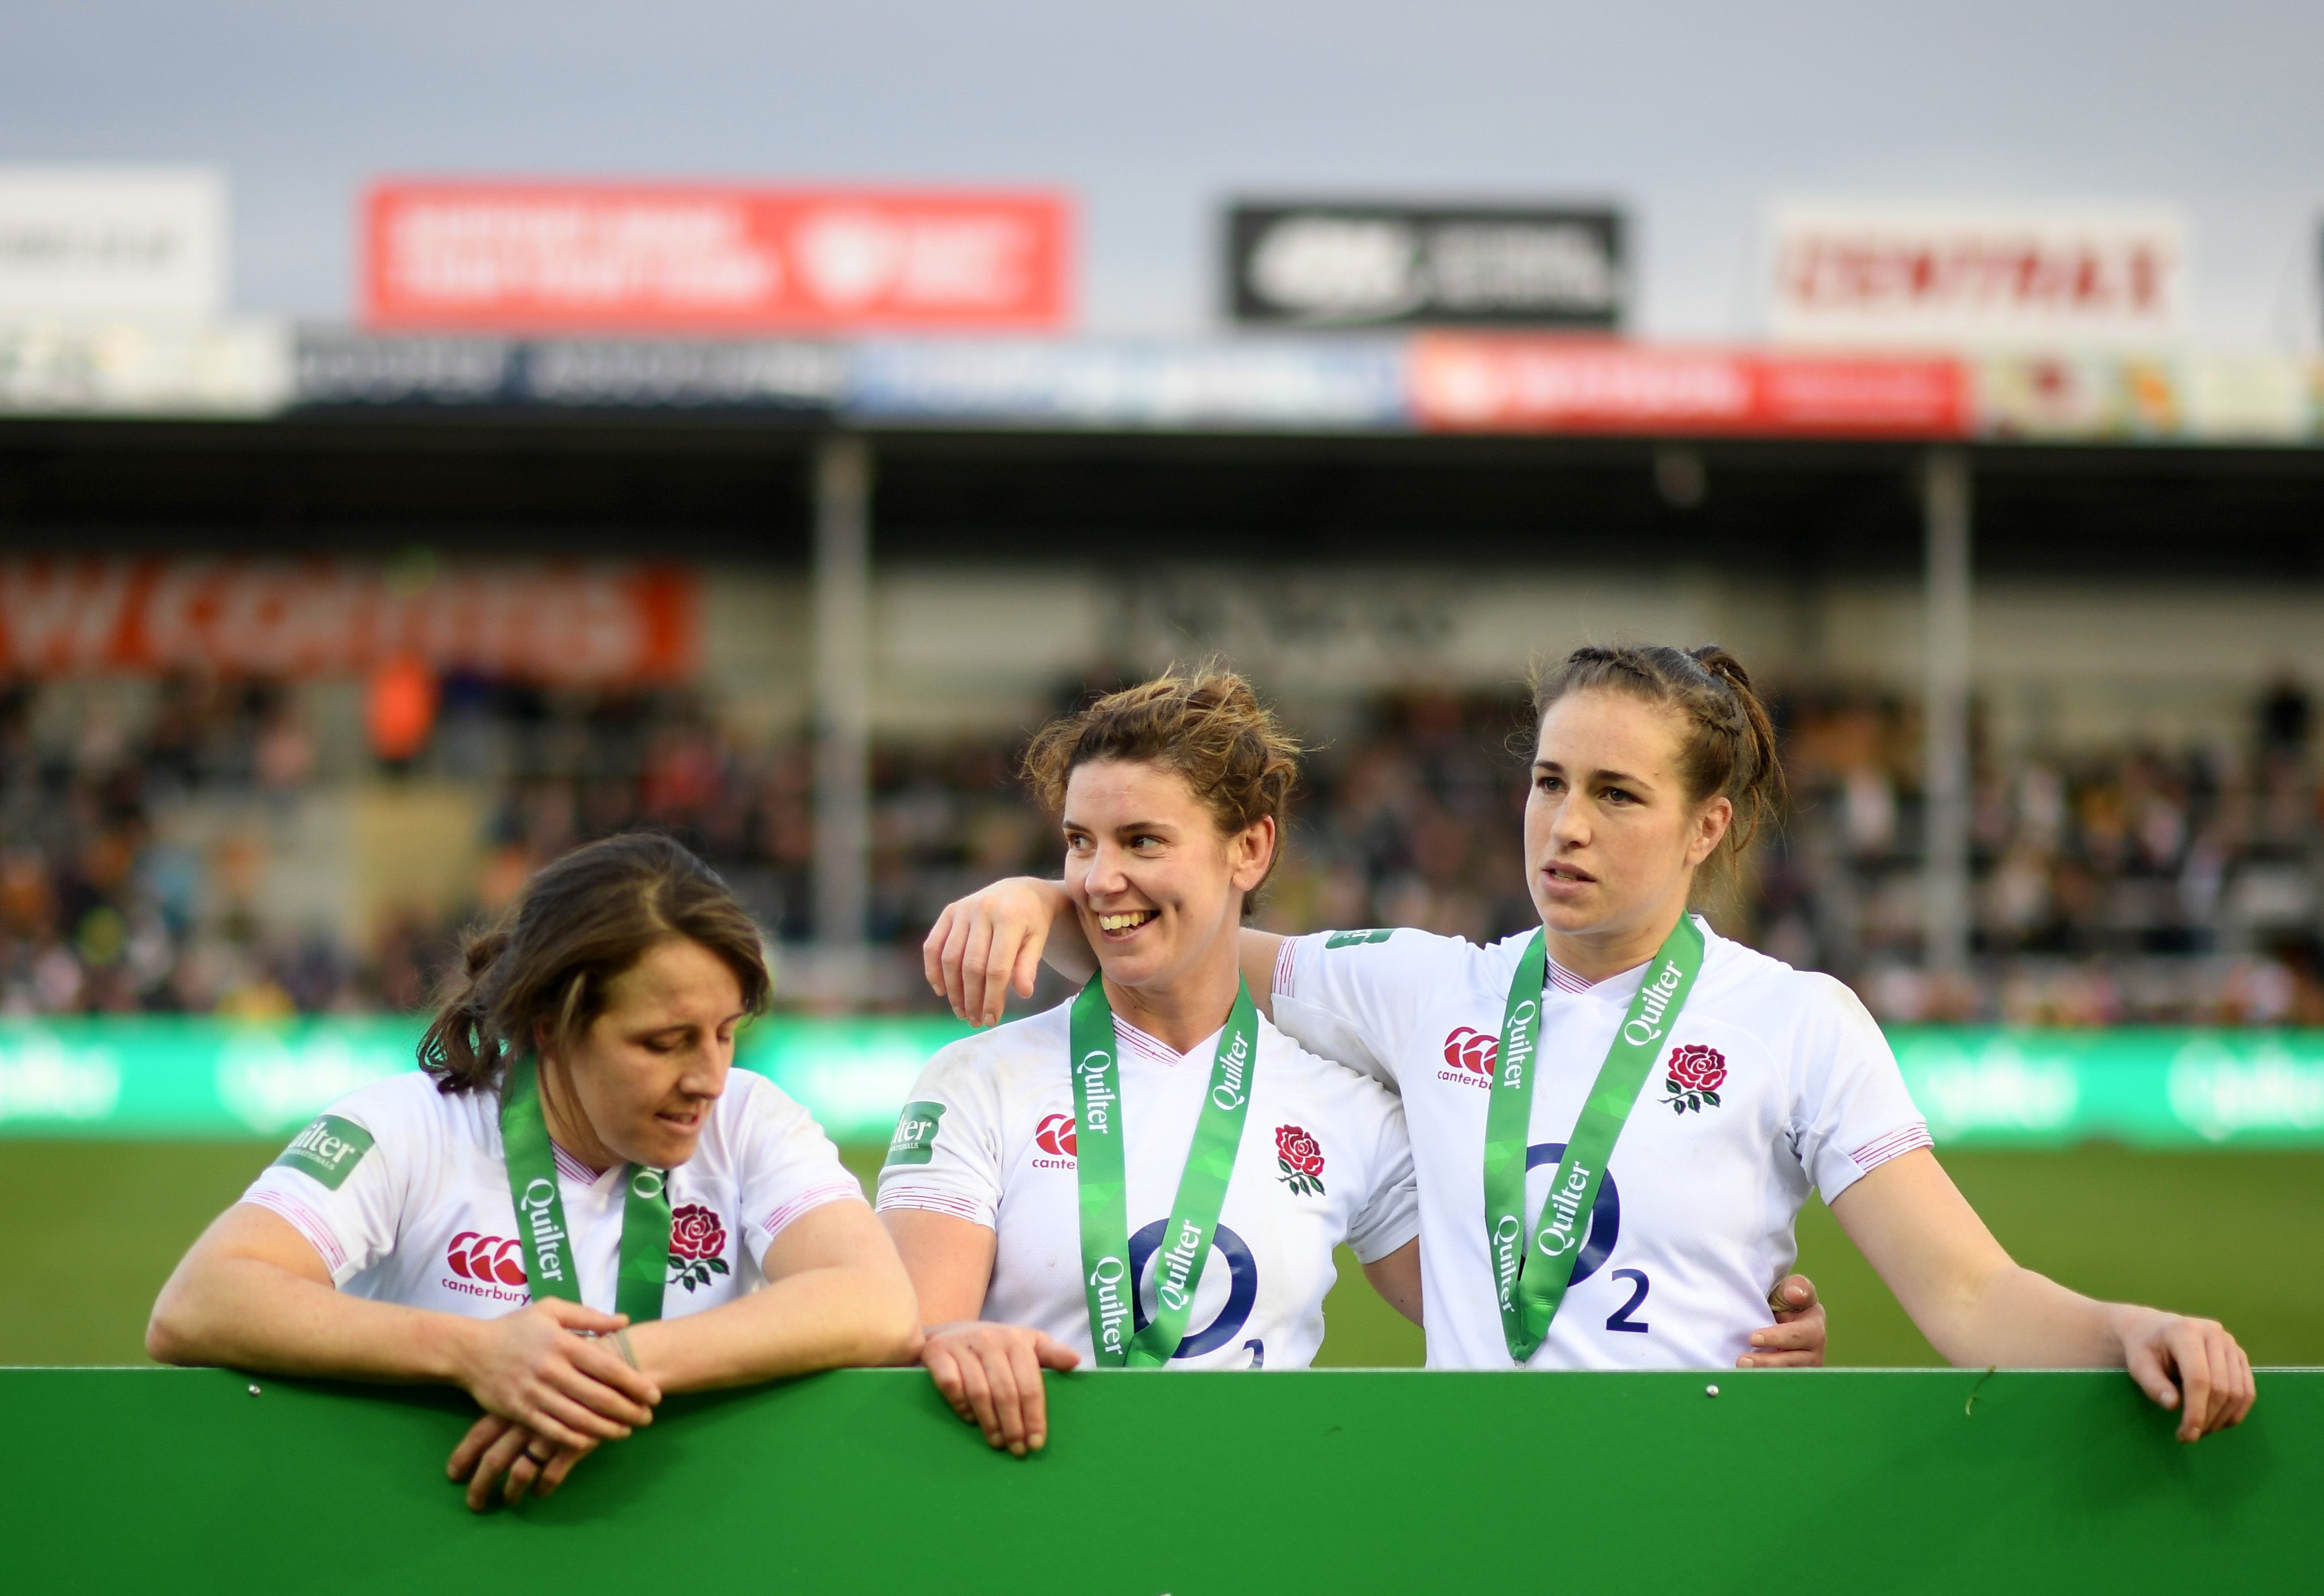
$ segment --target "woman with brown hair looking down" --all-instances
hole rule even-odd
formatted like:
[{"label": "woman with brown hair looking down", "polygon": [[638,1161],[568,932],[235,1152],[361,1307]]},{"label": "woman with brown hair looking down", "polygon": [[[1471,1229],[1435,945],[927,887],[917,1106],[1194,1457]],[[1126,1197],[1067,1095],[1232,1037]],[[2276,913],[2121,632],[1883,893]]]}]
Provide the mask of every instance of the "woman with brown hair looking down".
[{"label": "woman with brown hair looking down", "polygon": [[764,1009],[770,985],[755,927],[721,881],[684,847],[657,835],[625,835],[584,846],[543,867],[501,917],[466,939],[464,962],[420,1047],[421,1070],[361,1088],[331,1104],[195,1243],[156,1301],[146,1342],[157,1360],[286,1374],[460,1385],[485,1410],[447,1464],[474,1508],[554,1490],[581,1455],[647,1423],[669,1391],[749,1384],[836,1366],[908,1361],[919,1340],[910,1285],[857,1184],[807,1113],[763,1077],[731,1067],[738,1027]]}]

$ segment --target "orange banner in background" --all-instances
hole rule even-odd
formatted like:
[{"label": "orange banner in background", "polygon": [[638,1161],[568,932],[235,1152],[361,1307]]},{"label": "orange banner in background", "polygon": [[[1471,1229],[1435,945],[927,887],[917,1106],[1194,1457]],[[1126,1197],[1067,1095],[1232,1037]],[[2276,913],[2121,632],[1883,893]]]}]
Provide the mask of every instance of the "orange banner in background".
[{"label": "orange banner in background", "polygon": [[1416,337],[1411,353],[1412,402],[1416,420],[1434,429],[1696,435],[1939,438],[1966,437],[1974,421],[1973,388],[1963,363],[1942,357],[1855,356],[1661,347],[1555,337],[1435,333]]},{"label": "orange banner in background", "polygon": [[644,684],[690,676],[698,654],[698,578],[690,568],[661,564],[559,561],[450,563],[421,573],[359,561],[34,557],[0,560],[0,671],[33,676],[179,671],[287,678],[364,675],[386,659],[414,658],[439,671],[576,685]]},{"label": "orange banner in background", "polygon": [[364,272],[365,321],[378,328],[510,332],[840,332],[875,329],[1059,330],[1071,306],[1071,206],[1062,195],[1042,191],[771,189],[715,187],[399,181],[375,186],[367,198]]}]

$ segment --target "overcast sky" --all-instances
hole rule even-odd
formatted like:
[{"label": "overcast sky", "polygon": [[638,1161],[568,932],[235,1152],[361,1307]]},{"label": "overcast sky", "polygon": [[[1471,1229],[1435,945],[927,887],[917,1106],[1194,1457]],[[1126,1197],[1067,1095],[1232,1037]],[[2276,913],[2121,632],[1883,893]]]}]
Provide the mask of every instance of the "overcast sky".
[{"label": "overcast sky", "polygon": [[1759,219],[1774,196],[2167,200],[2192,222],[2191,331],[2214,346],[2314,345],[2319,214],[2324,214],[2324,4],[2310,0],[1781,4],[1511,4],[1498,0],[1185,0],[1135,7],[1100,0],[796,0],[788,5],[680,0],[615,6],[595,0],[388,0],[361,7],[305,0],[8,0],[0,32],[0,161],[211,162],[231,176],[238,309],[343,318],[352,307],[355,199],[378,174],[1056,182],[1079,196],[1085,223],[1082,325],[1102,332],[1188,332],[1214,320],[1213,215],[1236,192],[1610,198],[1630,213],[1641,270],[1635,326],[1654,336],[1743,337],[1757,327]]}]

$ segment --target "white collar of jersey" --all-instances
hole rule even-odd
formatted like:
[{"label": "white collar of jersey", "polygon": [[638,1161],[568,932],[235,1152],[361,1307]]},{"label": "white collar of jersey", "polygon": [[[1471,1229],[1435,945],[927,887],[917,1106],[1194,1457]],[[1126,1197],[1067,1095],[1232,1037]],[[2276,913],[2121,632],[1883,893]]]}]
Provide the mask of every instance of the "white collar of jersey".
[{"label": "white collar of jersey", "polygon": [[[1547,983],[1562,992],[1591,996],[1626,1006],[1636,992],[1648,966],[1653,961],[1651,957],[1638,965],[1593,983],[1578,976],[1552,959],[1547,961]],[[1706,942],[1706,958],[1717,937],[1700,915],[1692,917],[1703,932]]]},{"label": "white collar of jersey", "polygon": [[594,1185],[607,1173],[592,1167],[552,1140],[551,1145],[554,1162],[559,1175],[586,1185]]},{"label": "white collar of jersey", "polygon": [[1207,1058],[1214,1047],[1217,1032],[1205,1038],[1188,1053],[1180,1054],[1167,1044],[1138,1028],[1117,1014],[1113,1017],[1117,1040],[1124,1051],[1168,1066],[1174,1066],[1187,1058],[1200,1055]]}]

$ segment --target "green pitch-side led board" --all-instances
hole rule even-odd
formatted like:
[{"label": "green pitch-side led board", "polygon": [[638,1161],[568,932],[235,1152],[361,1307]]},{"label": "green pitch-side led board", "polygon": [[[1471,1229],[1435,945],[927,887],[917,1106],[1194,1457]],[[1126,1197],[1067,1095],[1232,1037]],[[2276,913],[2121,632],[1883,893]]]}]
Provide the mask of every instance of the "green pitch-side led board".
[{"label": "green pitch-side led board", "polygon": [[586,1461],[552,1500],[473,1518],[441,1466],[475,1411],[456,1396],[309,1386],[212,1370],[0,1370],[0,1586],[20,1591],[770,1591],[791,1595],[868,1591],[1119,1596],[1522,1591],[1618,1591],[2152,1592],[2314,1591],[2324,1554],[2324,1372],[2264,1371],[2251,1421],[2187,1448],[2121,1374],[1821,1371],[1698,1374],[1095,1373],[1051,1378],[1052,1444],[1024,1462],[990,1452],[914,1370],[844,1372],[744,1394],[670,1400],[654,1425]]},{"label": "green pitch-side led board", "polygon": [[[2043,1030],[1925,1027],[1891,1031],[1909,1085],[1941,1147],[2055,1147],[2103,1139],[2135,1147],[2324,1147],[2324,1030],[2243,1031],[2181,1029]],[[420,1024],[406,1018],[327,1018],[264,1024],[161,1017],[0,1021],[0,1137],[288,1137],[345,1091],[412,1067]],[[887,1142],[927,1056],[964,1031],[950,1019],[880,1018],[829,1019],[774,1016],[746,1030],[740,1062],[773,1077],[844,1143]]]}]

